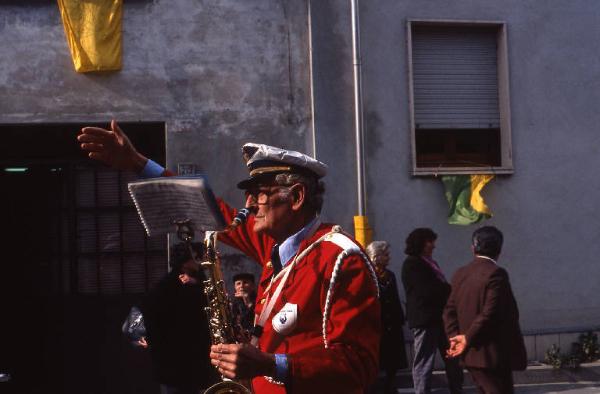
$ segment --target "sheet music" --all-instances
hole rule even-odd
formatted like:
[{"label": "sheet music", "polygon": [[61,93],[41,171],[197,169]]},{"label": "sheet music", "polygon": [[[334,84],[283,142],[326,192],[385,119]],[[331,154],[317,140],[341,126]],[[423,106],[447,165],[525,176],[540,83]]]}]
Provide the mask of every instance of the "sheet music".
[{"label": "sheet music", "polygon": [[226,225],[215,198],[206,180],[202,175],[192,177],[167,177],[136,181],[128,183],[128,188],[136,207],[141,220],[149,236],[158,235],[177,231],[173,221],[190,220],[195,231],[218,231],[224,229]]}]

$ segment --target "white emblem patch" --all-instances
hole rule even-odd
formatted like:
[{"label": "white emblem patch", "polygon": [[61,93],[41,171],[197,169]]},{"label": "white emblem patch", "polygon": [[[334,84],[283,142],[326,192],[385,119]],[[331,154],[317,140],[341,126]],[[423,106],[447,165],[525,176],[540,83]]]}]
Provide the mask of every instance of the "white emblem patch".
[{"label": "white emblem patch", "polygon": [[293,331],[296,326],[297,322],[297,304],[286,303],[283,307],[272,319],[272,325],[275,331],[281,335],[285,336],[289,334]]}]

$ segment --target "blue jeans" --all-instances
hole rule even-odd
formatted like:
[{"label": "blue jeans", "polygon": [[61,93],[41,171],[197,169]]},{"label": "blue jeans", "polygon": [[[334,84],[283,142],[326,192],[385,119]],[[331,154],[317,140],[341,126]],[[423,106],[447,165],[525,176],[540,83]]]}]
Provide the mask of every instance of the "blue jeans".
[{"label": "blue jeans", "polygon": [[436,352],[439,351],[445,364],[445,368],[449,389],[452,394],[457,394],[462,393],[463,375],[462,369],[458,364],[458,359],[446,359],[445,352],[448,347],[448,342],[442,324],[423,327],[413,328],[412,331],[414,338],[414,348],[415,354],[413,364],[412,373],[415,391],[416,394],[427,394],[431,393],[431,380],[434,364]]}]

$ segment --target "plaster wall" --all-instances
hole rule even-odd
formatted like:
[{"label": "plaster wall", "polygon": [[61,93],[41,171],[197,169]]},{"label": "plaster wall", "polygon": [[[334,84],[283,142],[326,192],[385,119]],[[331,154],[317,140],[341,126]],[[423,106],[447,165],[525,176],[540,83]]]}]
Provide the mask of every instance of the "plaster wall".
[{"label": "plaster wall", "polygon": [[[598,52],[600,7],[595,0],[474,1],[362,1],[360,7],[368,189],[367,212],[376,237],[393,243],[392,269],[399,276],[405,236],[415,227],[430,226],[439,234],[436,256],[448,277],[470,258],[469,239],[474,227],[449,226],[446,222],[447,207],[441,182],[433,177],[411,177],[406,36],[406,19],[500,20],[507,23],[514,175],[499,177],[484,189],[484,198],[496,216],[487,222],[505,231],[505,249],[499,263],[507,267],[520,308],[523,329],[533,331],[578,326],[600,326],[599,266],[595,261],[600,252],[596,238],[600,228],[596,199],[600,183],[593,171],[599,164],[598,113],[600,61]],[[232,182],[245,176],[238,149],[245,141],[258,141],[312,152],[307,1],[159,0],[125,1],[123,28],[123,71],[103,74],[77,74],[73,70],[56,3],[43,1],[15,2],[0,6],[0,123],[105,121],[113,117],[125,121],[165,121],[167,129],[167,162],[172,169],[179,163],[192,163],[208,174],[215,191],[237,206],[243,202]],[[356,208],[350,8],[348,0],[311,1],[316,156],[330,165],[324,216],[351,231]]]},{"label": "plaster wall", "polygon": [[[455,1],[361,1],[360,13],[367,158],[368,216],[376,238],[390,241],[393,247],[391,268],[399,278],[403,257],[404,239],[414,227],[432,227],[439,235],[435,255],[449,279],[457,268],[470,260],[470,235],[477,226],[455,226],[446,223],[447,206],[441,181],[433,177],[411,177],[411,148],[408,91],[406,24],[408,19],[437,19],[502,21],[507,23],[513,158],[515,173],[508,176],[499,176],[484,189],[483,195],[495,216],[484,223],[499,227],[505,233],[505,247],[499,263],[508,269],[520,310],[523,330],[533,332],[571,327],[596,327],[600,325],[600,266],[597,261],[600,254],[600,245],[596,239],[600,231],[600,216],[597,211],[600,182],[594,171],[600,164],[600,138],[597,131],[600,115],[596,108],[600,98],[600,56],[598,51],[600,4],[592,0],[562,1]],[[315,74],[327,75],[315,83],[317,151],[336,167],[328,197],[328,212],[347,224],[356,210],[352,149],[352,81],[350,15],[348,2],[340,0],[317,5],[313,2],[313,17],[330,21],[321,27],[335,42],[315,42]]]},{"label": "plaster wall", "polygon": [[[235,206],[242,205],[242,195],[233,185],[247,176],[241,157],[241,145],[246,142],[261,142],[303,151],[312,151],[310,123],[310,91],[308,57],[307,2],[292,0],[255,1],[215,0],[124,0],[122,25],[123,69],[117,72],[77,74],[74,70],[56,1],[4,1],[0,8],[0,123],[106,122],[113,118],[122,121],[165,121],[167,132],[167,165],[176,171],[179,163],[194,164],[199,172],[208,174],[213,190]],[[74,144],[77,130],[73,130],[73,135],[65,138]],[[232,254],[231,260],[240,261],[239,255]]]},{"label": "plaster wall", "polygon": [[15,5],[0,6],[0,123],[107,121],[113,118],[124,121],[165,121],[167,129],[167,153],[169,166],[176,168],[177,163],[193,163],[210,176],[215,190],[232,198],[231,180],[245,177],[240,148],[244,142],[255,141],[280,144],[299,150],[311,150],[309,131],[310,122],[307,26],[307,7],[304,1],[171,0],[167,1],[124,1],[123,28],[123,69],[118,72],[78,74],[73,69],[57,5],[53,2],[8,2]]}]

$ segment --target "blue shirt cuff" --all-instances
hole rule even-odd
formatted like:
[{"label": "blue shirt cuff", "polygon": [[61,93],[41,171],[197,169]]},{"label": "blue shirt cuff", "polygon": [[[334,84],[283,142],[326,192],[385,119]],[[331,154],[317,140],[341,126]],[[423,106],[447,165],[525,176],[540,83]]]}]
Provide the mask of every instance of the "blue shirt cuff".
[{"label": "blue shirt cuff", "polygon": [[142,171],[139,175],[143,178],[155,178],[160,177],[165,170],[162,166],[150,159],[148,159],[146,164]]},{"label": "blue shirt cuff", "polygon": [[285,383],[287,381],[288,373],[288,360],[286,354],[275,354],[275,374],[274,378],[278,381]]}]

